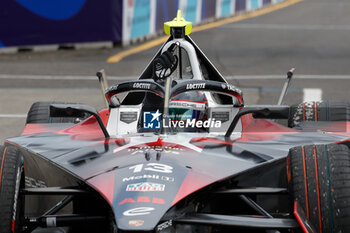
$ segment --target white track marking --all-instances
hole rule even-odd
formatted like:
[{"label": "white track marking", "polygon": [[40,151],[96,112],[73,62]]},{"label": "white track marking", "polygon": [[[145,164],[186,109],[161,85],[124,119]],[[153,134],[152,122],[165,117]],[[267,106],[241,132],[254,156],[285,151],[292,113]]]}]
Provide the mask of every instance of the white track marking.
[{"label": "white track marking", "polygon": [[[87,80],[98,81],[97,77],[91,76],[77,76],[67,75],[69,76],[63,75],[16,75],[0,74],[0,79],[25,80]],[[286,76],[283,74],[279,75],[244,75],[224,76],[226,80],[244,80],[265,79],[286,79]],[[350,75],[301,75],[297,74],[293,76],[293,79],[319,79],[323,80],[328,79],[350,79]],[[139,78],[139,76],[108,76],[107,79],[116,81],[121,80],[135,80]]]},{"label": "white track marking", "polygon": [[[286,75],[280,74],[282,75],[243,75],[225,76],[226,81],[227,80],[247,80],[262,79],[260,80],[269,79],[286,79]],[[340,80],[346,79],[350,79],[350,75],[303,75],[295,74],[293,77],[293,79],[316,79],[325,80],[330,79],[328,80],[335,79],[342,79]]]},{"label": "white track marking", "polygon": [[317,101],[321,101],[322,99],[322,90],[318,88],[304,88],[303,91],[303,102]]},{"label": "white track marking", "polygon": [[[88,76],[90,75],[85,76],[81,76],[63,75],[14,75],[4,74],[0,74],[0,79],[12,79],[17,80],[15,79],[32,80],[87,80],[98,81],[98,78],[95,76]],[[134,80],[138,79],[138,76],[108,76],[108,80]]]},{"label": "white track marking", "polygon": [[0,118],[25,118],[28,116],[25,114],[0,114]]},{"label": "white track marking", "polygon": [[348,31],[350,30],[350,26],[348,25],[298,25],[278,24],[230,24],[228,25],[224,25],[218,28],[226,29],[230,28],[245,29],[261,29],[265,30],[267,29],[288,30],[335,30]]}]

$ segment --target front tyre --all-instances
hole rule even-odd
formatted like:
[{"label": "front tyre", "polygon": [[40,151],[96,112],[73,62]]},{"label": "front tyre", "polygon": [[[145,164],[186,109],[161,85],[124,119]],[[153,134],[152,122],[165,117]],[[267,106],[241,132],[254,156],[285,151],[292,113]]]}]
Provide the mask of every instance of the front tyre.
[{"label": "front tyre", "polygon": [[289,192],[293,201],[296,200],[304,210],[306,216],[317,230],[317,232],[325,233],[342,232],[350,232],[350,152],[347,146],[340,144],[332,144],[328,145],[312,145],[295,147],[291,149],[287,158],[287,165],[289,185]]},{"label": "front tyre", "polygon": [[290,106],[290,115],[288,121],[288,126],[292,128],[296,126],[300,123],[304,121],[314,121],[312,122],[321,121],[350,121],[350,103],[343,101],[312,101],[310,102],[306,102],[299,104]]},{"label": "front tyre", "polygon": [[20,195],[20,191],[24,186],[24,175],[23,158],[17,148],[10,146],[0,146],[0,233],[15,233],[23,231],[20,226],[23,220],[24,214],[24,197]]},{"label": "front tyre", "polygon": [[50,114],[50,105],[53,104],[66,104],[62,102],[36,102],[34,103],[33,103],[29,110],[27,115],[26,124],[32,124],[63,123],[73,123],[75,124],[80,122],[84,120],[90,116],[87,113],[83,118],[69,117],[51,117]]}]

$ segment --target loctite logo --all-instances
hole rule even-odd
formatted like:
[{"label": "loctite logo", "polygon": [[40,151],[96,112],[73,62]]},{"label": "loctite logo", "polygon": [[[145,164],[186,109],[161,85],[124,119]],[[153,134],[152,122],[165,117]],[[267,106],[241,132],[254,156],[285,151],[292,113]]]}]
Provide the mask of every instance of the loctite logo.
[{"label": "loctite logo", "polygon": [[127,191],[141,191],[145,192],[156,191],[164,191],[165,187],[165,185],[163,184],[153,183],[147,182],[145,182],[143,183],[128,184],[126,190]]},{"label": "loctite logo", "polygon": [[146,89],[150,89],[151,84],[145,83],[134,83],[133,86],[133,88]]},{"label": "loctite logo", "polygon": [[203,83],[199,83],[195,84],[187,84],[186,87],[187,90],[196,89],[200,89],[205,88],[205,85],[207,84]]}]

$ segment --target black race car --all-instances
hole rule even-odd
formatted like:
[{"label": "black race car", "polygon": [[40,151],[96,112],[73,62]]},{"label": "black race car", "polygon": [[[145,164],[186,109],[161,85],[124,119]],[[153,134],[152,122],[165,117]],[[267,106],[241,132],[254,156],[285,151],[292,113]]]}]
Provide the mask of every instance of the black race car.
[{"label": "black race car", "polygon": [[[291,106],[277,105],[245,106],[241,90],[229,84],[190,38],[191,24],[179,16],[165,25],[165,30],[170,36],[147,67],[138,80],[114,84],[106,89],[107,108],[98,112],[88,105],[39,102],[33,104],[28,114],[26,126],[21,136],[6,140],[0,148],[0,233],[35,232],[96,232],[103,233],[130,232],[325,232],[350,232],[350,198],[349,103],[333,101],[309,102]],[[290,70],[288,80],[293,75]]]}]

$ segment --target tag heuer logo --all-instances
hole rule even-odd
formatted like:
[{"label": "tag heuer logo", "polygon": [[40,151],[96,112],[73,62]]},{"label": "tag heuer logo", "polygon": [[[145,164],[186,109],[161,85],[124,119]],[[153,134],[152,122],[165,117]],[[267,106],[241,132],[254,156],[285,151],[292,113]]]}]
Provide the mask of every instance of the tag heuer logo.
[{"label": "tag heuer logo", "polygon": [[144,220],[130,220],[129,223],[130,226],[139,227],[137,226],[142,226],[144,224]]},{"label": "tag heuer logo", "polygon": [[145,183],[128,184],[126,190],[127,191],[142,191],[146,192],[153,191],[164,191],[165,187],[165,185],[163,184],[153,183],[147,182],[143,182]]}]

